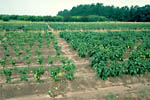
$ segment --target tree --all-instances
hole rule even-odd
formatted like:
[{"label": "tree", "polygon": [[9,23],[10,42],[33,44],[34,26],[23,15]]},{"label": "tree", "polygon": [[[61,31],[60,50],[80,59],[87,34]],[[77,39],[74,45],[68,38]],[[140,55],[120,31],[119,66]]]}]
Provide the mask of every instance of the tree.
[{"label": "tree", "polygon": [[9,21],[10,19],[8,15],[4,16],[2,18],[3,21]]},{"label": "tree", "polygon": [[88,22],[89,18],[88,16],[82,16],[81,19],[81,21],[86,22]]},{"label": "tree", "polygon": [[55,16],[53,17],[54,21],[63,21],[64,19],[64,17],[60,16]]},{"label": "tree", "polygon": [[53,18],[54,17],[48,16],[44,16],[43,19],[43,21],[47,21],[45,22],[50,21],[54,21]]},{"label": "tree", "polygon": [[[98,4],[90,4],[92,5],[87,4],[83,5],[79,5],[75,7],[74,7],[70,10],[59,11],[57,15],[64,16],[82,16],[81,19],[81,21],[87,21],[89,15],[89,21],[97,21],[98,19],[98,17],[95,17],[97,16],[104,16],[105,17],[110,20],[119,21],[149,21],[150,19],[149,20],[150,12],[150,5],[146,5],[142,7],[136,6],[132,6],[129,8],[128,6],[120,7],[109,6],[105,6],[101,3],[96,3]],[[76,17],[73,17],[73,20],[76,20]],[[95,16],[93,16],[91,15],[97,15]],[[94,17],[97,19],[92,18]]]},{"label": "tree", "polygon": [[64,16],[64,21],[67,22],[72,21],[72,17],[70,16]]}]

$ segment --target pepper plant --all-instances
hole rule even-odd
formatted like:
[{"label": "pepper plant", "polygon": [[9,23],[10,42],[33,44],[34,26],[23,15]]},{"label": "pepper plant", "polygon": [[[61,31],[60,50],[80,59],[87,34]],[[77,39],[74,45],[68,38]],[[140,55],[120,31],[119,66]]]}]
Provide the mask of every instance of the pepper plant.
[{"label": "pepper plant", "polygon": [[3,67],[2,72],[5,76],[5,80],[7,84],[8,83],[11,82],[11,78],[13,69],[11,68],[4,68]]},{"label": "pepper plant", "polygon": [[32,68],[32,72],[34,76],[34,77],[38,82],[42,81],[40,80],[42,75],[44,74],[45,70],[44,66],[39,66],[41,67],[34,67]]},{"label": "pepper plant", "polygon": [[20,74],[20,80],[23,81],[28,81],[27,75],[28,67],[23,67],[25,68],[17,68],[18,74]]}]

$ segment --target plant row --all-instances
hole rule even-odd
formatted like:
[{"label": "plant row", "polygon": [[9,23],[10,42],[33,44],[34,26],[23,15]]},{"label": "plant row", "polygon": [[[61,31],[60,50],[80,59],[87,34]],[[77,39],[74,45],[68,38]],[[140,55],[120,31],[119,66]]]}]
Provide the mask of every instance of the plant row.
[{"label": "plant row", "polygon": [[16,31],[20,30],[27,31],[35,31],[48,30],[48,28],[46,24],[44,23],[18,23],[20,22],[16,23],[15,22],[13,23],[0,23],[0,31],[5,31],[3,30],[8,31]]},{"label": "plant row", "polygon": [[63,23],[49,23],[50,26],[56,30],[80,30],[80,29],[84,30],[88,30],[101,29],[117,29],[121,30],[122,29],[126,30],[131,29],[150,29],[149,25],[150,27],[150,24],[148,23],[121,23],[117,22],[119,23],[109,22],[110,23],[105,22],[101,23],[95,22],[91,23],[93,22],[82,23],[84,22],[72,23],[74,22],[70,23],[72,22],[67,23],[63,22],[65,23],[61,22]]},{"label": "plant row", "polygon": [[[0,36],[1,48],[2,51],[1,52],[2,56],[1,54],[2,59],[1,57],[0,61],[2,66],[5,67],[5,65],[9,63],[10,64],[16,64],[16,59],[21,60],[26,64],[30,64],[31,59],[36,58],[37,58],[38,61],[36,62],[42,62],[44,60],[44,56],[43,55],[44,51],[43,48],[49,51],[52,51],[53,47],[56,52],[56,55],[54,56],[59,56],[61,53],[61,48],[62,47],[58,46],[58,42],[54,35],[51,33],[47,33],[45,32],[44,34],[40,33],[27,33],[23,32],[19,33],[9,32]],[[48,53],[47,55],[49,55]]]},{"label": "plant row", "polygon": [[20,81],[28,81],[29,77],[29,74],[33,74],[32,75],[36,81],[41,82],[41,78],[47,70],[49,73],[49,77],[53,79],[55,81],[59,81],[67,79],[68,80],[73,80],[75,71],[75,66],[73,62],[71,61],[73,60],[71,60],[66,57],[60,57],[60,59],[62,63],[62,65],[58,66],[54,66],[52,60],[50,64],[49,62],[49,67],[46,71],[46,69],[42,64],[38,66],[28,66],[20,68],[16,67],[9,68],[5,68],[5,67],[0,70],[0,74],[5,76],[5,81],[6,83],[10,83],[14,78],[13,78],[13,74],[16,75],[17,73],[20,77]]},{"label": "plant row", "polygon": [[[103,79],[105,80],[106,79],[111,76],[113,77],[122,75],[123,74],[127,74],[131,75],[142,74],[146,72],[150,72],[150,33],[147,31],[141,31],[137,32],[133,31],[129,31],[111,32],[99,32],[101,33],[95,32],[83,32],[77,31],[79,32],[62,32],[60,33],[60,37],[64,38],[70,45],[74,50],[77,50],[79,56],[84,57],[88,56],[91,57],[90,61],[92,68],[93,68],[97,71],[97,75]],[[126,55],[129,54],[127,58]]]},{"label": "plant row", "polygon": [[[23,32],[6,32],[5,34],[1,34],[0,37],[0,45],[1,53],[4,55],[1,55],[0,61],[1,71],[4,76],[5,74],[6,80],[6,82],[10,82],[11,80],[11,76],[13,71],[17,71],[17,73],[21,74],[21,80],[26,80],[27,82],[27,77],[26,75],[28,70],[32,70],[33,73],[35,78],[39,81],[42,74],[43,76],[45,69],[43,66],[45,64],[43,63],[45,59],[46,60],[48,65],[51,65],[51,68],[49,68],[51,74],[49,75],[56,81],[60,79],[57,79],[58,75],[60,75],[62,79],[62,75],[63,76],[67,79],[71,80],[73,79],[73,75],[75,71],[75,66],[71,60],[67,58],[61,57],[61,48],[58,44],[58,42],[56,38],[51,32],[47,33],[48,32],[43,33],[39,32],[40,33],[33,33],[27,32],[29,33]],[[53,54],[51,54],[55,56],[53,57],[47,52],[46,58],[44,54],[45,50],[51,51],[55,50],[57,52]],[[54,66],[53,64],[56,60],[60,60],[62,65],[60,66]],[[31,64],[33,64],[33,61],[35,57],[36,59],[36,65],[40,66],[38,67],[36,67],[30,68]],[[24,65],[28,67],[18,68],[17,67],[19,62],[23,65]],[[22,62],[19,61],[21,60]]]}]

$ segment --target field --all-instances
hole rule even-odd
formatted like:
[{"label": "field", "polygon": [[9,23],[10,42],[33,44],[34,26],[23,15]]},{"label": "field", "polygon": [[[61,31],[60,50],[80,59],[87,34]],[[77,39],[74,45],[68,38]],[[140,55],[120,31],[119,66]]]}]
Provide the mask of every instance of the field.
[{"label": "field", "polygon": [[12,21],[6,22],[0,21],[0,100],[47,100],[150,100],[150,28],[150,23],[146,23],[142,22],[138,23],[134,22],[68,22],[36,22],[16,21]]}]

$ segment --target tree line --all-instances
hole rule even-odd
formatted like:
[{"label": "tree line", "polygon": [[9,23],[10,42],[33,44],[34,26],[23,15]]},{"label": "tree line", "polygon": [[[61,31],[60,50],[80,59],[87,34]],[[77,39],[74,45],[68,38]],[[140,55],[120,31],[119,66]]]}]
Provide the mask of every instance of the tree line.
[{"label": "tree line", "polygon": [[96,3],[98,4],[89,4],[81,5],[74,7],[70,10],[64,9],[66,10],[60,11],[58,12],[57,16],[37,16],[19,15],[0,15],[0,20],[6,21],[13,20],[33,21],[42,21],[49,22],[47,21],[60,22],[88,22],[105,21],[125,21],[146,22],[150,22],[150,5],[146,5],[141,7],[137,6],[133,6],[129,7],[128,6],[120,7],[109,6],[105,6],[101,3]]},{"label": "tree line", "polygon": [[90,15],[88,16],[35,16],[21,15],[23,16],[17,15],[0,15],[0,20],[6,21],[13,20],[29,21],[34,21],[32,22],[36,21],[40,21],[51,22],[49,21],[54,22],[89,22],[102,21],[106,21],[110,20],[103,16]]},{"label": "tree line", "polygon": [[150,5],[146,5],[141,7],[137,6],[138,5],[129,7],[128,6],[120,7],[109,6],[105,6],[101,3],[96,3],[98,4],[91,4],[81,5],[74,7],[70,10],[64,9],[66,10],[60,11],[59,11],[57,15],[62,16],[86,16],[93,15],[106,17],[108,19],[114,21],[132,21],[141,22],[139,21],[144,22],[149,22],[150,20]]}]

